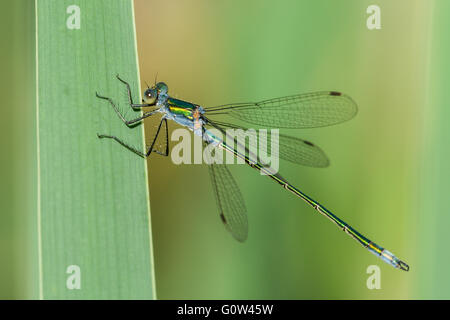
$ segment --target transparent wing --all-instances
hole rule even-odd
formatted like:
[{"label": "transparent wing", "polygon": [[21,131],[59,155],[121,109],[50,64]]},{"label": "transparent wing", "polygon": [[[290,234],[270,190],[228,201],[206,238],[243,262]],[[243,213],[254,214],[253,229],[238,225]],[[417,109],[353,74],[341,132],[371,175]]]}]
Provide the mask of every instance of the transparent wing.
[{"label": "transparent wing", "polygon": [[270,128],[310,128],[326,126],[340,123],[348,120],[354,117],[357,112],[357,104],[348,96],[339,92],[329,91],[302,94],[272,99],[254,103],[243,103],[223,105],[206,109],[206,115],[210,115],[225,114],[240,120],[254,124]]},{"label": "transparent wing", "polygon": [[248,129],[224,122],[215,121],[211,124],[215,126],[225,127],[235,129],[243,129],[232,132],[227,131],[230,135],[233,133],[240,143],[244,145],[256,154],[255,150],[258,150],[257,154],[261,154],[263,152],[270,155],[273,149],[277,146],[280,158],[297,164],[313,167],[323,168],[329,166],[329,160],[323,150],[309,141],[286,135],[279,134],[278,142],[275,138],[273,141],[269,130],[267,134],[267,140],[262,144],[257,134],[255,138],[250,138],[248,135]]},{"label": "transparent wing", "polygon": [[237,184],[226,165],[220,164],[209,164],[209,170],[215,197],[219,211],[220,217],[226,228],[233,236],[237,240],[241,242],[246,241],[248,234],[248,224],[245,203],[242,195]]}]

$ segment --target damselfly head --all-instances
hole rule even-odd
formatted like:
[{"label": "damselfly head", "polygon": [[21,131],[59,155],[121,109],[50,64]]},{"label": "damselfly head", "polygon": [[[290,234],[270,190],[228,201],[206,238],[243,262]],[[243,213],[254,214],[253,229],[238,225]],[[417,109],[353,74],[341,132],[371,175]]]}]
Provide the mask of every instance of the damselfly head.
[{"label": "damselfly head", "polygon": [[168,91],[168,87],[165,83],[161,82],[158,82],[153,86],[145,91],[143,99],[145,103],[153,104],[160,96],[167,96]]}]

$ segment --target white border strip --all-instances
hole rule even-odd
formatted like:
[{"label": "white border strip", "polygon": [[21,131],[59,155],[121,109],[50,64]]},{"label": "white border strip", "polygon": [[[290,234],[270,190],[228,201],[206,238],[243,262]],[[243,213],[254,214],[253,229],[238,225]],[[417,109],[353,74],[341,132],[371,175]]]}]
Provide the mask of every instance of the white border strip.
[{"label": "white border strip", "polygon": [[[157,299],[156,292],[155,267],[154,261],[152,233],[151,222],[150,202],[150,198],[148,182],[148,173],[147,160],[144,158],[146,194],[147,207],[148,223],[149,243],[151,266],[152,292],[153,296],[155,300]],[[134,0],[130,0],[131,4],[132,15],[134,36],[135,53],[136,57],[137,77],[137,82],[139,86],[138,90],[139,94],[139,101],[141,101],[142,97],[140,85],[140,72],[138,52],[136,31],[135,16],[134,4]],[[144,124],[142,124],[143,148],[145,152],[146,145],[145,140],[145,135]],[[143,112],[141,108],[141,116]]]},{"label": "white border strip", "polygon": [[40,173],[40,153],[39,120],[39,71],[38,48],[38,0],[35,0],[35,17],[36,23],[35,27],[36,31],[35,37],[36,45],[35,51],[36,49],[36,125],[37,147],[37,222],[38,244],[38,257],[39,279],[39,299],[42,300],[44,299],[43,292],[43,272],[42,249],[41,222],[41,204]]}]

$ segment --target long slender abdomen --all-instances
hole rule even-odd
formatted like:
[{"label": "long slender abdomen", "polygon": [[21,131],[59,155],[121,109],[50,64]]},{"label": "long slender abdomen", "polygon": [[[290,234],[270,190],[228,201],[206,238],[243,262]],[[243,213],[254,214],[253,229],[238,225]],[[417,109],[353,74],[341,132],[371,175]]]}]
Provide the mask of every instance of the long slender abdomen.
[{"label": "long slender abdomen", "polygon": [[285,189],[289,191],[307,203],[322,215],[326,217],[347,234],[386,263],[394,267],[405,271],[409,271],[409,266],[404,262],[399,259],[389,251],[378,245],[367,238],[357,231],[352,227],[327,209],[292,185],[279,174],[271,174],[269,170],[259,163],[252,162],[247,156],[230,147],[223,142],[220,142],[218,146],[227,151],[244,160],[247,164],[268,176],[273,180],[279,183]]}]

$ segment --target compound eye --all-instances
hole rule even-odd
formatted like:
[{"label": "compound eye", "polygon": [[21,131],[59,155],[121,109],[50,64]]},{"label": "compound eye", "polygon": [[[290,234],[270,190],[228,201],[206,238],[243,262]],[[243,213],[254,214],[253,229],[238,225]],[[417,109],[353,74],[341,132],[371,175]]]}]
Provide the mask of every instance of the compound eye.
[{"label": "compound eye", "polygon": [[146,103],[154,103],[156,101],[157,95],[157,90],[152,88],[148,88],[144,93],[144,97],[143,98]]}]

